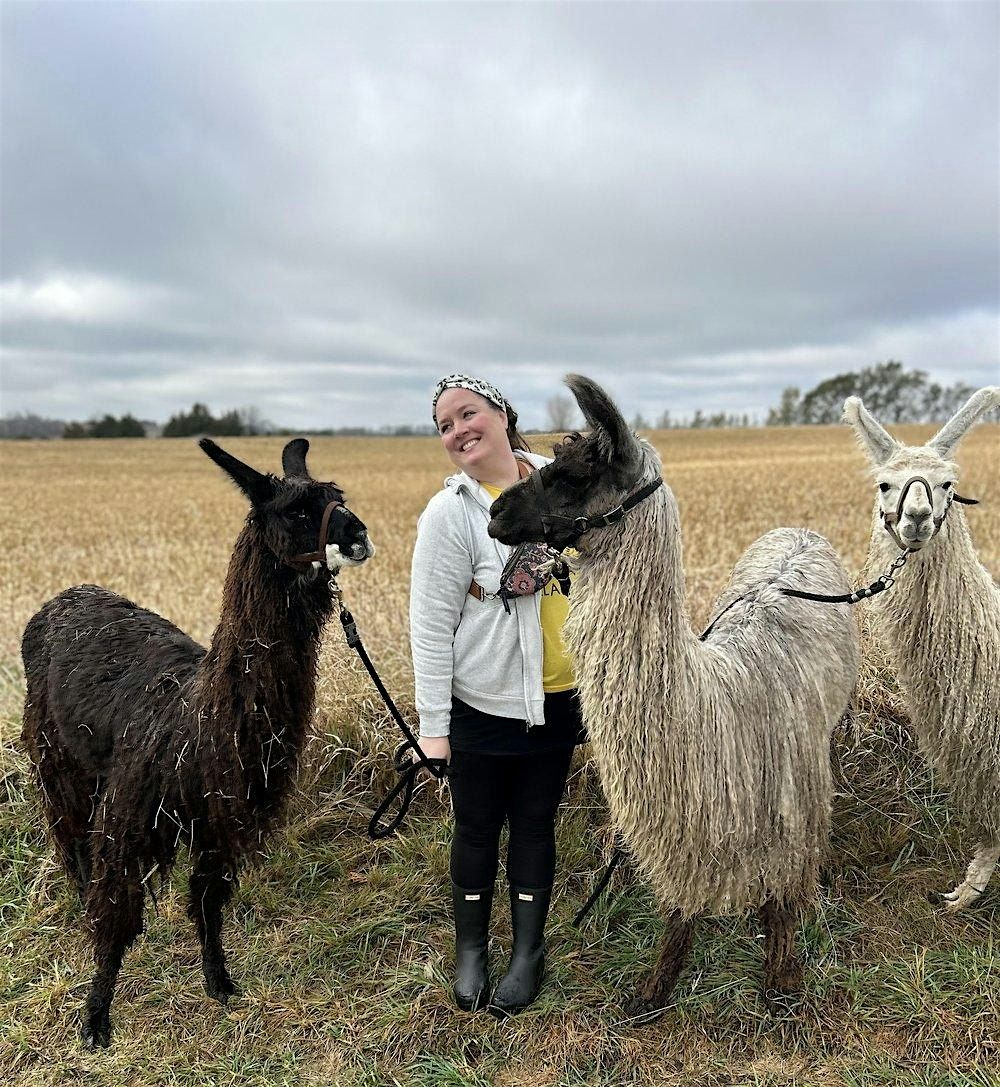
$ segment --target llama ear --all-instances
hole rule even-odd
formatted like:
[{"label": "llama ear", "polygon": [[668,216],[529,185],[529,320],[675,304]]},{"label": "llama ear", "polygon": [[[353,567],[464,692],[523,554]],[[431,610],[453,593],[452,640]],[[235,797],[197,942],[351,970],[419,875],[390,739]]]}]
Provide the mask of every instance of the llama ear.
[{"label": "llama ear", "polygon": [[637,460],[639,452],[635,437],[617,407],[605,391],[592,380],[581,375],[569,374],[565,380],[588,424],[597,436],[600,449],[608,461],[629,464]]},{"label": "llama ear", "polygon": [[270,476],[260,473],[225,451],[209,438],[202,438],[199,442],[200,448],[221,468],[228,474],[254,506],[262,505],[274,497],[274,483]]},{"label": "llama ear", "polygon": [[285,479],[295,478],[312,479],[306,466],[306,455],[309,449],[309,442],[304,438],[296,438],[287,443],[282,453],[282,465]]},{"label": "llama ear", "polygon": [[886,463],[900,447],[899,443],[894,439],[868,411],[859,397],[851,396],[844,402],[843,419],[852,426],[859,441],[873,464],[878,466]]},{"label": "llama ear", "polygon": [[1000,407],[1000,387],[993,386],[984,388],[973,394],[963,407],[959,409],[934,437],[927,442],[927,446],[944,459],[950,459],[958,444],[971,427],[985,414],[991,410]]}]

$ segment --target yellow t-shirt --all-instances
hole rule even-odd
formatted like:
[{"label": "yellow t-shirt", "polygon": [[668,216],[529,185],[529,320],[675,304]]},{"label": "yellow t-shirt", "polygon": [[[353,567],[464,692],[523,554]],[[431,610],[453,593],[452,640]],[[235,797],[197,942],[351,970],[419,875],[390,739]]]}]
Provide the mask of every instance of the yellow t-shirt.
[{"label": "yellow t-shirt", "polygon": [[[540,619],[543,649],[543,690],[548,694],[574,689],[575,683],[572,661],[562,637],[562,629],[567,615],[569,602],[556,579],[552,578],[540,591]],[[481,484],[493,499],[498,497],[503,489]]]}]

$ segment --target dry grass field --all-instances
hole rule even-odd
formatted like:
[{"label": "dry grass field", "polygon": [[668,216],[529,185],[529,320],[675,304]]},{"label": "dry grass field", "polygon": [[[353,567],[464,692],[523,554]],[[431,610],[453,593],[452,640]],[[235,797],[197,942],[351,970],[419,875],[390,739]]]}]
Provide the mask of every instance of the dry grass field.
[{"label": "dry grass field", "polygon": [[[559,829],[560,866],[545,993],[533,1009],[512,1022],[457,1013],[450,1002],[446,798],[424,786],[400,837],[373,845],[363,831],[372,806],[388,785],[395,730],[334,620],[324,646],[315,728],[287,819],[257,867],[246,873],[224,935],[240,994],[226,1010],[203,995],[196,938],[184,915],[184,874],[148,918],[148,930],[125,963],[115,1003],[116,1030],[111,1051],[86,1054],[78,1044],[76,1015],[91,975],[78,906],[44,838],[36,794],[18,743],[23,686],[18,639],[26,621],[46,598],[72,583],[99,582],[161,613],[204,643],[212,636],[228,554],[245,512],[244,500],[191,441],[2,443],[0,572],[0,1083],[6,1085],[387,1085],[826,1085],[975,1085],[1000,1084],[1000,894],[995,890],[976,911],[955,917],[936,912],[923,897],[962,869],[972,843],[949,818],[947,802],[916,753],[893,681],[867,631],[860,719],[851,734],[836,737],[842,785],[822,902],[803,930],[808,985],[800,1009],[784,1019],[768,1017],[758,996],[759,950],[756,930],[740,920],[709,922],[668,1015],[642,1030],[623,1021],[618,996],[651,957],[659,925],[647,890],[623,872],[579,933],[569,923],[608,855],[611,839],[596,777],[583,752],[575,764]],[[869,530],[872,488],[847,427],[754,431],[676,431],[652,433],[682,511],[690,615],[700,628],[738,555],[758,534],[777,525],[806,525],[829,537],[860,581]],[[407,631],[408,568],[417,515],[448,469],[436,439],[317,439],[309,456],[315,474],[337,479],[380,549],[370,565],[341,579],[368,649],[405,714],[413,715]],[[962,492],[983,500],[967,513],[985,563],[1000,576],[1000,426],[976,429],[961,448]],[[262,437],[222,443],[258,468],[277,469],[282,441]],[[496,910],[496,966],[508,947],[509,924]],[[930,428],[900,428],[911,442],[929,436]]]}]

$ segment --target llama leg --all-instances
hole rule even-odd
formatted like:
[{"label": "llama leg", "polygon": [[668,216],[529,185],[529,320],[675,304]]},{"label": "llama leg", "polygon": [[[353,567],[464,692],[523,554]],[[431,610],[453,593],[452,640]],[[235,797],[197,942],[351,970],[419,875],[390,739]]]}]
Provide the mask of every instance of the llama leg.
[{"label": "llama leg", "polygon": [[109,872],[103,880],[90,886],[87,903],[88,916],[93,932],[96,971],[84,1009],[81,1036],[87,1048],[106,1047],[110,1046],[111,1026],[110,1009],[119,972],[126,952],[143,928],[144,893],[141,884],[132,881],[122,872]]},{"label": "llama leg", "polygon": [[188,912],[197,930],[202,949],[202,962],[207,995],[225,1004],[236,991],[226,966],[224,950],[221,943],[222,913],[234,890],[234,881],[227,866],[214,857],[201,853],[195,859],[190,878],[190,895]]},{"label": "llama leg", "polygon": [[101,797],[103,787],[99,778],[82,780],[78,777],[74,787],[64,789],[60,798],[60,816],[52,823],[52,833],[59,853],[79,895],[81,903],[86,903],[92,876],[92,818]]},{"label": "llama leg", "polygon": [[771,1011],[779,1011],[789,998],[801,992],[803,980],[803,966],[795,947],[799,917],[798,910],[792,906],[772,899],[767,901],[759,911],[765,930],[764,961],[764,1000]]},{"label": "llama leg", "polygon": [[100,779],[91,775],[61,748],[54,748],[48,741],[48,730],[52,727],[43,722],[31,737],[28,747],[42,791],[43,805],[57,854],[79,894],[81,901],[85,901],[91,877],[91,822],[102,788]]},{"label": "llama leg", "polygon": [[666,926],[655,966],[639,980],[634,994],[625,1002],[624,1008],[627,1018],[638,1020],[643,1024],[652,1022],[661,1016],[693,944],[695,925],[694,919],[684,919],[678,911],[674,911],[667,917]]},{"label": "llama leg", "polygon": [[86,901],[88,887],[90,883],[92,867],[90,853],[90,844],[87,838],[75,839],[72,848],[72,856],[68,861],[68,867],[82,903]]},{"label": "llama leg", "polygon": [[51,832],[57,853],[82,902],[86,901],[92,871],[91,848],[91,837],[88,831],[79,834],[69,812],[51,821]]},{"label": "llama leg", "polygon": [[979,843],[975,854],[969,865],[963,882],[947,893],[931,895],[931,902],[943,903],[947,909],[954,912],[976,902],[985,891],[1000,857],[1000,845],[990,845]]}]

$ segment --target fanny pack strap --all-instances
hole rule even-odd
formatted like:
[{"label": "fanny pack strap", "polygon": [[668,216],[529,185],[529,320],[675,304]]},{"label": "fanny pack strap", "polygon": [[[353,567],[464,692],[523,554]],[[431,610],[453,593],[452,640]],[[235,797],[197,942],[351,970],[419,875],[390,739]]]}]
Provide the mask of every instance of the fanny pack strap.
[{"label": "fanny pack strap", "polygon": [[[488,595],[481,585],[473,578],[468,588],[467,593],[481,602],[486,599]],[[534,471],[533,467],[527,462],[515,457],[518,468],[519,478],[524,479]]]}]

